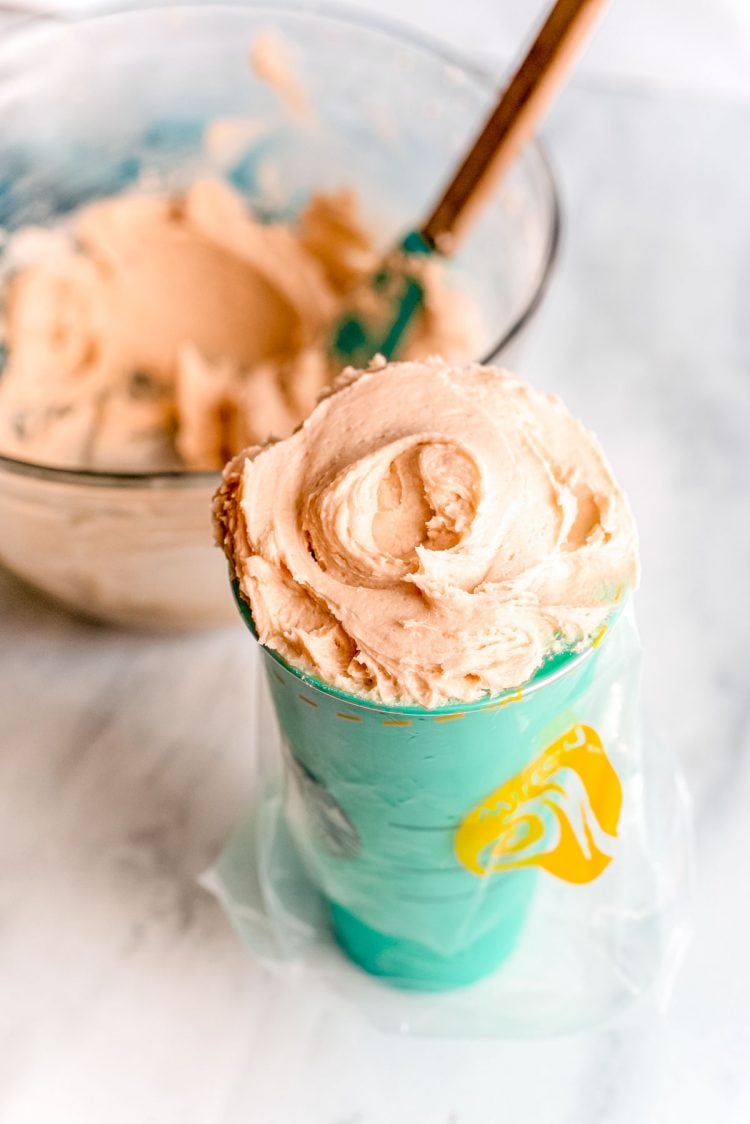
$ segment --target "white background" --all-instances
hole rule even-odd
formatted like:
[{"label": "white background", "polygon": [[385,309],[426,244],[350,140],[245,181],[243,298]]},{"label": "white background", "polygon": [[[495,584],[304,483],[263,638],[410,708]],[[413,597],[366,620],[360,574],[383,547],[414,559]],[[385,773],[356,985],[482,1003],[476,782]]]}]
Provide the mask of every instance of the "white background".
[{"label": "white background", "polygon": [[[750,95],[750,6],[743,0],[611,0],[609,11],[574,80],[585,78],[656,88],[712,92],[746,97]],[[458,49],[487,62],[511,59],[548,6],[539,0],[380,0],[350,0],[350,7],[397,20],[440,37]],[[65,0],[61,3],[36,4],[41,9],[87,11],[97,8],[96,0]]]}]

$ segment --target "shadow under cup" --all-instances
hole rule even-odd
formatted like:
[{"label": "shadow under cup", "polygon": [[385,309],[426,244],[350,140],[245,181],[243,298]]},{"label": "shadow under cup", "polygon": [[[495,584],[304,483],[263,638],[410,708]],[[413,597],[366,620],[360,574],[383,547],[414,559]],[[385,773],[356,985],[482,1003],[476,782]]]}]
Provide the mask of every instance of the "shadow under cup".
[{"label": "shadow under cup", "polygon": [[[493,972],[515,949],[534,898],[538,869],[534,864],[498,873],[475,874],[459,857],[455,839],[463,822],[493,791],[524,770],[569,721],[573,704],[587,691],[595,671],[596,649],[551,660],[525,688],[470,704],[433,709],[377,704],[337,691],[292,668],[271,651],[261,647],[268,682],[278,720],[287,767],[287,821],[309,873],[328,901],[336,940],[353,961],[368,972],[402,987],[433,991],[470,984]],[[249,609],[234,590],[243,618],[253,631]]]}]

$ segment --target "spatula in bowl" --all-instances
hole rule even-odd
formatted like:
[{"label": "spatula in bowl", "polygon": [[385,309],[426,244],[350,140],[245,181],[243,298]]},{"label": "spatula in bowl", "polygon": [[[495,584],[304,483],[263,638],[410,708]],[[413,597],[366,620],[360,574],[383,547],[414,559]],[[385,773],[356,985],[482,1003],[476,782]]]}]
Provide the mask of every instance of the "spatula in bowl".
[{"label": "spatula in bowl", "polygon": [[557,0],[529,49],[471,147],[427,219],[404,237],[398,249],[385,258],[382,266],[368,283],[374,295],[379,296],[377,320],[357,311],[347,311],[335,325],[330,341],[330,354],[338,363],[365,366],[376,353],[393,359],[423,301],[423,288],[419,278],[418,259],[427,255],[450,256],[492,190],[514,160],[524,143],[529,139],[563,81],[606,0]]}]

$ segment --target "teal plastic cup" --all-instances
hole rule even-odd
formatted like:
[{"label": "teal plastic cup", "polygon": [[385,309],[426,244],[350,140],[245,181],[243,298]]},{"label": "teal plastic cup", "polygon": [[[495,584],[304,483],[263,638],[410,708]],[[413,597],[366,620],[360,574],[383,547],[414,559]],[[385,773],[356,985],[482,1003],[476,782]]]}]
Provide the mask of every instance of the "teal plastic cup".
[{"label": "teal plastic cup", "polygon": [[[271,650],[261,647],[266,675],[278,721],[287,770],[286,811],[289,828],[310,875],[327,900],[336,941],[353,961],[369,973],[406,988],[438,990],[471,984],[492,972],[515,951],[534,899],[540,869],[536,862],[481,874],[467,867],[457,851],[457,837],[468,816],[480,820],[488,796],[527,771],[543,749],[566,729],[595,676],[598,653],[593,646],[581,654],[568,654],[547,663],[526,687],[475,703],[431,709],[374,703],[333,688],[292,667]],[[241,614],[254,633],[250,611],[234,588]]]}]

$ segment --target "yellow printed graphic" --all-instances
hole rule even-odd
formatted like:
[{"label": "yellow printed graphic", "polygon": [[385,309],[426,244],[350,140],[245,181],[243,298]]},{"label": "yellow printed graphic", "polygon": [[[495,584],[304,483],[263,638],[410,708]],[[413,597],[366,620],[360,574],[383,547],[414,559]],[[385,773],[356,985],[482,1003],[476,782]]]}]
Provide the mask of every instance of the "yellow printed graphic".
[{"label": "yellow printed graphic", "polygon": [[622,801],[621,784],[596,731],[590,726],[576,725],[547,747],[524,770],[498,788],[467,814],[456,834],[455,849],[459,861],[471,872],[480,876],[535,865],[540,866],[557,877],[573,883],[587,883],[600,875],[612,859]]}]

